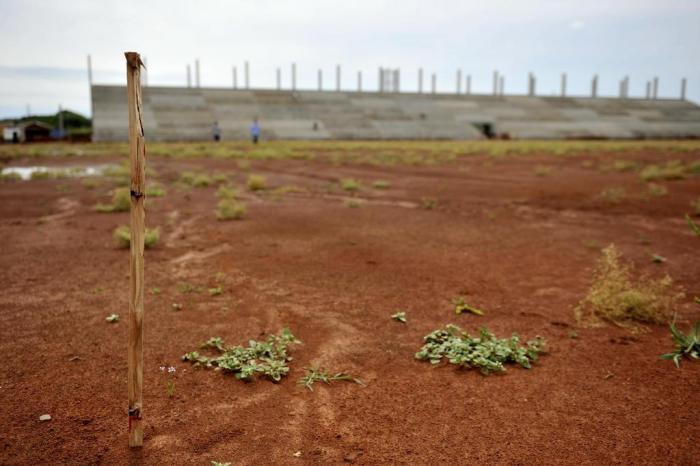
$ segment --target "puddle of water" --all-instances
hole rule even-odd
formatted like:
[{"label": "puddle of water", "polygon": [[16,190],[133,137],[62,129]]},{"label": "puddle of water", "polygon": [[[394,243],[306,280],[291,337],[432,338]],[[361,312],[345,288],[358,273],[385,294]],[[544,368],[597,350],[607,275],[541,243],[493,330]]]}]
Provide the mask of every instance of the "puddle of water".
[{"label": "puddle of water", "polygon": [[68,167],[56,167],[36,166],[14,167],[7,167],[0,170],[0,176],[14,176],[24,180],[52,178],[79,177],[102,176],[105,171],[113,169],[118,166],[111,164],[105,164],[101,165],[80,166]]}]

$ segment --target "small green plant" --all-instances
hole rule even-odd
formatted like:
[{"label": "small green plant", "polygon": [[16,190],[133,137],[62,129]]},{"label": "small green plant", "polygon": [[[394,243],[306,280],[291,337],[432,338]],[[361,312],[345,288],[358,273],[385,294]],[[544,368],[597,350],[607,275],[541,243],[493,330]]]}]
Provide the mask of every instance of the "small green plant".
[{"label": "small green plant", "polygon": [[0,169],[0,181],[21,181],[22,179],[21,175],[19,173],[13,172],[2,172]]},{"label": "small green plant", "polygon": [[155,295],[157,295],[161,293],[161,289],[157,287],[152,287],[150,290],[150,294]]},{"label": "small green plant", "polygon": [[198,173],[188,171],[180,173],[180,181],[185,184],[189,186],[197,188],[202,187],[207,187],[212,184],[212,179],[208,174],[204,173]]},{"label": "small green plant", "polygon": [[347,179],[341,179],[340,182],[341,189],[345,191],[351,192],[355,192],[359,190],[360,189],[360,185],[359,181],[349,178],[345,178]]},{"label": "small green plant", "polygon": [[178,286],[178,290],[182,293],[185,294],[189,294],[198,291],[196,287],[190,283],[184,282]]},{"label": "small green plant", "polygon": [[401,323],[407,323],[406,312],[403,311],[399,311],[391,316],[391,318]]},{"label": "small green plant", "polygon": [[229,462],[225,462],[211,461],[212,466],[231,466],[231,463]]},{"label": "small green plant", "polygon": [[694,213],[696,216],[700,216],[700,198],[697,198],[692,204],[694,212]]},{"label": "small green plant", "polygon": [[245,215],[247,210],[245,204],[229,199],[222,199],[217,205],[215,213],[218,220],[237,220],[242,219]]},{"label": "small green plant", "polygon": [[638,164],[634,161],[622,160],[615,160],[612,167],[615,171],[622,172],[634,171],[638,168]]},{"label": "small green plant", "polygon": [[346,373],[340,372],[330,376],[324,369],[316,367],[309,367],[311,368],[306,368],[307,374],[298,381],[299,384],[304,386],[311,391],[313,391],[312,385],[316,382],[321,382],[327,384],[336,381],[344,381],[353,382],[357,384],[364,385],[363,381]]},{"label": "small green plant", "polygon": [[373,182],[373,187],[376,189],[387,189],[391,187],[391,183],[389,181],[383,180],[377,180]]},{"label": "small green plant", "polygon": [[454,325],[448,325],[443,329],[436,330],[424,337],[424,344],[415,355],[416,359],[429,361],[433,364],[439,364],[443,359],[447,359],[450,363],[466,368],[479,368],[482,374],[488,375],[494,372],[502,372],[506,370],[504,364],[509,363],[516,363],[525,368],[531,368],[533,362],[537,360],[539,353],[544,352],[545,341],[539,337],[526,343],[525,347],[520,345],[520,337],[515,333],[509,338],[497,338],[486,328],[481,328],[479,337],[473,337]]},{"label": "small green plant", "polygon": [[[113,233],[113,237],[119,248],[129,248],[131,237],[130,227],[124,225],[116,228]],[[158,228],[152,229],[146,228],[144,238],[144,244],[145,248],[152,248],[158,243],[160,236],[160,231]]]},{"label": "small green plant", "polygon": [[90,177],[88,178],[84,178],[81,182],[82,185],[88,189],[92,189],[96,188],[99,184],[98,180],[95,178]]},{"label": "small green plant", "polygon": [[700,226],[695,223],[688,214],[687,215],[686,213],[685,218],[690,228],[696,235],[700,237]]},{"label": "small green plant", "polygon": [[430,197],[422,197],[420,200],[420,204],[423,209],[430,210],[434,209],[437,207],[438,203],[437,199]]},{"label": "small green plant", "polygon": [[637,330],[644,328],[636,323],[662,323],[668,321],[678,300],[685,295],[675,290],[672,279],[668,275],[656,280],[643,275],[637,280],[632,279],[632,268],[621,261],[621,255],[613,244],[605,248],[594,272],[593,282],[587,294],[575,308],[575,317],[579,323],[596,326],[606,321],[621,326]]},{"label": "small green plant", "polygon": [[98,204],[94,207],[96,211],[102,213],[125,212],[130,210],[131,202],[129,188],[117,188],[112,191],[112,200],[110,204]]},{"label": "small green plant", "polygon": [[651,254],[651,256],[652,262],[657,263],[663,263],[667,262],[667,259],[664,257],[657,254]]},{"label": "small green plant", "polygon": [[670,323],[670,329],[673,340],[676,346],[675,350],[668,354],[666,354],[659,356],[663,359],[672,360],[679,369],[681,359],[685,356],[695,359],[700,359],[700,321],[697,321],[690,329],[687,335],[682,332],[675,326],[675,322]]},{"label": "small green plant", "polygon": [[160,371],[167,374],[166,391],[169,398],[173,397],[175,393],[175,384],[173,379],[176,371],[176,368],[172,366],[167,367],[165,366],[160,366]]},{"label": "small green plant", "polygon": [[600,197],[606,201],[612,203],[618,203],[626,197],[626,192],[625,188],[619,187],[612,187],[610,188],[606,188],[601,191]]},{"label": "small green plant", "polygon": [[217,296],[222,294],[223,292],[223,287],[222,285],[218,285],[218,286],[211,288],[208,289],[210,296]]},{"label": "small green plant", "polygon": [[455,307],[455,313],[458,315],[468,312],[474,314],[482,316],[485,315],[483,311],[472,306],[466,303],[464,296],[459,296],[451,300]]},{"label": "small green plant", "polygon": [[108,323],[115,323],[119,321],[119,316],[116,314],[112,314],[105,318]]},{"label": "small green plant", "polygon": [[352,198],[347,198],[343,200],[343,202],[344,206],[350,208],[358,208],[362,206],[362,202],[360,200]]},{"label": "small green plant", "polygon": [[147,197],[161,197],[165,196],[166,192],[165,188],[160,184],[156,183],[152,183],[152,184],[147,185],[146,190],[145,192]]},{"label": "small green plant", "polygon": [[293,343],[302,343],[291,333],[290,329],[285,328],[277,335],[271,335],[264,341],[249,340],[248,347],[238,346],[226,347],[223,340],[219,337],[213,337],[203,344],[202,348],[209,348],[217,350],[221,355],[212,358],[201,356],[196,350],[182,356],[183,361],[189,361],[196,366],[215,367],[234,374],[237,379],[250,380],[254,374],[261,374],[268,377],[274,381],[278,381],[289,372],[288,362],[292,359],[288,354],[288,346]]},{"label": "small green plant", "polygon": [[267,185],[266,177],[261,175],[251,174],[247,180],[247,186],[249,190],[254,191],[262,190],[266,189]]},{"label": "small green plant", "polygon": [[233,186],[221,185],[216,192],[216,196],[221,199],[235,199],[237,195],[237,192]]},{"label": "small green plant", "polygon": [[645,181],[664,180],[672,180],[683,179],[685,176],[685,168],[680,161],[674,160],[676,161],[670,161],[662,166],[653,164],[645,167],[640,173],[640,178]]},{"label": "small green plant", "polygon": [[548,176],[552,173],[553,169],[551,166],[541,165],[539,165],[534,168],[534,174],[539,177],[544,177]]},{"label": "small green plant", "polygon": [[216,173],[212,178],[215,183],[226,183],[230,180],[229,179],[228,175],[224,173]]},{"label": "small green plant", "polygon": [[648,194],[653,197],[659,197],[664,196],[668,193],[668,189],[663,185],[658,184],[652,182],[647,185],[648,187]]}]

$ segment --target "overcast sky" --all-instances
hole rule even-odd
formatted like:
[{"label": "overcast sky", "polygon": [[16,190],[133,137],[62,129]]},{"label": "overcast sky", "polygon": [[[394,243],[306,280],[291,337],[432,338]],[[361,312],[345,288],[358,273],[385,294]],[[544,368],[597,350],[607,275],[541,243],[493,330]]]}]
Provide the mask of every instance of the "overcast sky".
[{"label": "overcast sky", "polygon": [[378,66],[401,68],[401,90],[412,91],[417,87],[417,69],[423,66],[427,77],[436,72],[439,92],[455,92],[457,68],[472,75],[472,91],[489,93],[494,69],[505,75],[505,93],[525,93],[528,71],[536,73],[538,94],[549,95],[558,92],[561,72],[568,72],[568,93],[582,95],[589,93],[592,74],[600,74],[600,94],[617,94],[619,79],[629,74],[631,95],[644,95],[646,80],[660,76],[659,96],[678,98],[681,77],[688,77],[688,98],[700,103],[700,0],[502,0],[480,1],[454,0],[317,0],[141,1],[73,0],[69,1],[3,0],[0,18],[0,118],[26,114],[28,104],[33,113],[55,112],[60,105],[89,115],[89,94],[86,66],[86,55],[91,53],[95,83],[125,83],[123,50],[136,50],[147,58],[149,85],[186,85],[186,65],[200,59],[202,86],[231,87],[232,66],[250,62],[252,87],[275,87],[275,68],[281,65],[284,85],[289,87],[291,62],[298,62],[298,87],[316,88],[317,69],[324,69],[324,84],[329,88],[335,84],[335,64],[342,64],[343,88],[356,89],[357,70],[362,70],[365,90],[377,89]]}]

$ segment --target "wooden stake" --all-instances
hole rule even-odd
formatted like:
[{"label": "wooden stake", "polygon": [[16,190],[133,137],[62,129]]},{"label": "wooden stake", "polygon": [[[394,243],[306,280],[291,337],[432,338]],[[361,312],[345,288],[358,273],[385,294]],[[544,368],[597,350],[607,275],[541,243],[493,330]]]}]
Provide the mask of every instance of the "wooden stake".
[{"label": "wooden stake", "polygon": [[131,179],[131,207],[130,214],[131,228],[130,251],[130,285],[128,331],[128,375],[129,423],[129,447],[140,447],[143,443],[142,409],[143,405],[142,393],[143,373],[143,330],[142,326],[144,311],[144,246],[145,224],[145,145],[141,111],[141,102],[140,69],[143,64],[137,52],[126,52],[127,72],[127,86]]}]

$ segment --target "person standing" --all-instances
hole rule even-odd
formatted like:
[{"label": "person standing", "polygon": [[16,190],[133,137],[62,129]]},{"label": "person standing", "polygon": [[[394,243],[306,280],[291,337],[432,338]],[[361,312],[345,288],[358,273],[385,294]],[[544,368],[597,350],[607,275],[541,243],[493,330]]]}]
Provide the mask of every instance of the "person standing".
[{"label": "person standing", "polygon": [[215,121],[212,127],[212,134],[214,141],[218,142],[221,138],[221,130],[219,126],[218,121]]},{"label": "person standing", "polygon": [[255,117],[251,125],[250,129],[250,133],[253,144],[257,144],[259,140],[261,129],[257,117]]}]

